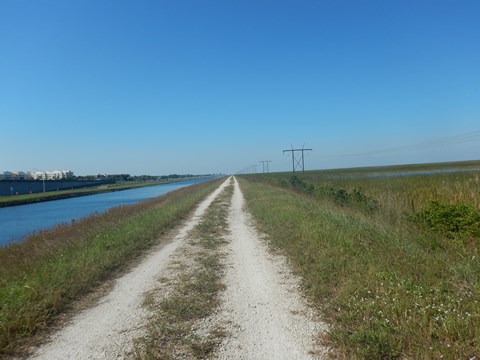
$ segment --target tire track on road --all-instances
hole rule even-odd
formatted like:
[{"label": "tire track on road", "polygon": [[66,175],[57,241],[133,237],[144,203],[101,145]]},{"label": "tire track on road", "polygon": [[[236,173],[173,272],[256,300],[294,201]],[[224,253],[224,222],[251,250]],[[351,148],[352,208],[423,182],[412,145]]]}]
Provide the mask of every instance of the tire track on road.
[{"label": "tire track on road", "polygon": [[132,340],[142,334],[143,326],[146,322],[149,314],[142,305],[144,300],[144,295],[155,287],[155,282],[168,267],[172,255],[185,241],[189,233],[200,221],[206,210],[229,182],[228,178],[224,183],[199,204],[192,217],[180,230],[173,240],[150,254],[133,270],[117,280],[115,285],[111,292],[100,301],[96,306],[81,312],[74,317],[69,325],[51,336],[50,342],[39,348],[33,358],[37,360],[92,359],[113,359],[124,358],[125,354],[131,352],[133,347]]},{"label": "tire track on road", "polygon": [[245,211],[243,195],[235,178],[235,187],[229,217],[229,224],[231,233],[228,237],[227,266],[225,279],[226,289],[222,296],[223,303],[219,318],[227,319],[231,324],[227,331],[231,334],[217,352],[217,358],[223,359],[321,359],[326,350],[319,347],[317,341],[319,332],[325,329],[325,324],[315,320],[314,311],[306,305],[300,294],[298,279],[289,270],[283,257],[270,254],[254,226],[249,214]]}]

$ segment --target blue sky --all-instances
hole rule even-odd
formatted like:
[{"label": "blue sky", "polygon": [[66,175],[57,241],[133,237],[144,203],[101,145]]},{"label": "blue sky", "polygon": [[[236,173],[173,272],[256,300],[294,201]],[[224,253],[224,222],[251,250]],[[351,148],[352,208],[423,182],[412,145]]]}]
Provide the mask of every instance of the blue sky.
[{"label": "blue sky", "polygon": [[480,159],[480,1],[360,1],[292,1],[232,0],[124,1],[2,0],[0,9],[0,170],[70,169],[79,174],[116,173],[146,174],[235,172],[261,160],[273,160],[269,167],[275,171],[290,170],[291,160],[281,152],[292,146],[313,148],[306,158],[306,169]]}]

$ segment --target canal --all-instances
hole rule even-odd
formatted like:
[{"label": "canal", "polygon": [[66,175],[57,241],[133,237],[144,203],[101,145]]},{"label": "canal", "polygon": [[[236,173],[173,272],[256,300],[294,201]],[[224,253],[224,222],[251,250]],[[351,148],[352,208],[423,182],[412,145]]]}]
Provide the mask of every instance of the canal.
[{"label": "canal", "polygon": [[0,208],[0,248],[14,242],[20,242],[27,236],[32,233],[48,229],[60,224],[67,224],[71,222],[96,213],[102,213],[115,206],[132,204],[171,192],[171,191],[202,182],[210,180],[213,178],[204,178],[179,182],[106,193],[59,200],[24,205],[2,208]]}]

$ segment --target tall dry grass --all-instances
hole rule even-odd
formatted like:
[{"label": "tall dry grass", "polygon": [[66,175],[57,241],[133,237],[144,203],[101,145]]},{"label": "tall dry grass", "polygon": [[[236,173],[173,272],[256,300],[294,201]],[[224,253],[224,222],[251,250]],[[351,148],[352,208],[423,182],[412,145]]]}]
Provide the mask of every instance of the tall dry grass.
[{"label": "tall dry grass", "polygon": [[[312,194],[319,200],[331,200],[322,193],[322,188],[329,187],[351,193],[357,190],[378,202],[380,208],[376,215],[378,220],[386,220],[392,222],[402,222],[406,214],[413,214],[423,209],[433,202],[449,204],[469,204],[480,209],[480,165],[480,161],[469,161],[469,162],[409,165],[389,167],[346,169],[318,171],[311,171],[296,175],[308,184],[312,184],[315,188]],[[290,184],[291,173],[278,173],[258,176],[251,181],[260,181],[289,188]]]},{"label": "tall dry grass", "polygon": [[[271,245],[285,253],[302,279],[305,292],[322,312],[331,327],[328,335],[321,340],[332,346],[339,358],[356,359],[467,359],[480,357],[480,240],[472,233],[456,237],[429,228],[417,222],[415,214],[421,213],[433,201],[455,204],[467,204],[478,211],[478,172],[411,176],[407,177],[353,177],[351,173],[342,175],[338,172],[333,175],[320,172],[310,172],[291,182],[291,174],[271,174],[267,176],[245,176],[240,182],[249,208],[262,231],[267,234]],[[378,206],[363,206],[372,199],[376,200]],[[365,197],[353,191],[359,190]]]}]

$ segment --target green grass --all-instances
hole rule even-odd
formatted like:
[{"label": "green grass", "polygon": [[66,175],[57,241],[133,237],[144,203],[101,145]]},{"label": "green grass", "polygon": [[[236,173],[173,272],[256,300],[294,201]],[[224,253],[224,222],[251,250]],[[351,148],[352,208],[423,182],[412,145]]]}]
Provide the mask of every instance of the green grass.
[{"label": "green grass", "polygon": [[170,183],[182,181],[183,180],[170,180],[168,181],[142,182],[140,183],[124,183],[111,184],[72,190],[51,191],[43,193],[25,194],[20,195],[4,196],[0,197],[0,207],[6,207],[26,204],[47,201],[83,196],[92,195],[103,193],[126,190],[150,186],[160,185]]},{"label": "green grass", "polygon": [[52,319],[72,302],[91,290],[115,272],[123,268],[153,245],[161,241],[161,236],[187,216],[194,206],[218,185],[217,181],[196,185],[175,191],[164,196],[134,205],[114,208],[104,214],[87,218],[83,221],[32,236],[23,243],[0,249],[0,354],[6,354],[18,351],[21,340],[48,326]]},{"label": "green grass", "polygon": [[[376,202],[382,208],[376,215],[378,221],[402,222],[405,214],[414,213],[424,208],[433,202],[452,204],[470,204],[480,208],[480,161],[471,161],[467,162],[407,165],[385,167],[311,171],[303,173],[296,173],[297,177],[306,184],[313,187],[309,192],[319,200],[324,201],[334,200],[337,204],[342,201],[341,197],[347,193],[346,197],[353,198],[356,191],[366,197],[365,201],[371,200],[374,207]],[[276,174],[257,175],[256,180],[291,189],[291,173],[278,173]],[[463,170],[460,172],[423,174],[430,171],[453,171],[455,170]],[[417,173],[419,175],[405,176],[390,176],[391,174]],[[301,192],[308,192],[305,187]]]},{"label": "green grass", "polygon": [[436,202],[431,202],[429,205],[417,213],[411,218],[452,239],[480,239],[480,209],[470,204],[443,204]]},{"label": "green grass", "polygon": [[[309,172],[293,182],[289,181],[291,174],[277,174],[243,177],[240,181],[249,208],[262,231],[269,235],[271,245],[284,252],[302,278],[305,292],[322,311],[331,328],[328,336],[323,340],[333,347],[339,357],[351,359],[408,359],[469,358],[480,355],[480,277],[479,238],[472,232],[450,235],[411,218],[422,213],[435,200],[456,206],[467,205],[467,213],[472,209],[478,210],[478,172],[394,178],[351,177],[351,173],[342,175],[339,170],[334,176],[320,172]],[[375,207],[363,206],[370,201],[375,201]],[[415,199],[415,208],[409,205],[411,199]],[[448,216],[434,214],[439,215],[443,222]],[[325,191],[329,186],[336,191]]]},{"label": "green grass", "polygon": [[[155,297],[155,290],[148,298],[147,306],[155,314],[147,327],[147,334],[143,337],[136,340],[136,348],[134,356],[137,359],[171,359],[176,358],[191,359],[201,359],[208,358],[217,347],[225,334],[220,324],[200,333],[195,331],[198,321],[212,315],[219,304],[219,293],[223,288],[222,279],[224,266],[221,261],[224,236],[227,230],[227,216],[229,204],[233,191],[233,185],[229,185],[210,206],[201,222],[193,231],[191,244],[195,247],[185,256],[193,256],[194,264],[183,265],[179,277],[169,280],[173,289],[165,299],[160,296],[160,300]],[[160,289],[161,295],[165,292]]]}]

